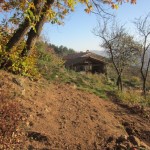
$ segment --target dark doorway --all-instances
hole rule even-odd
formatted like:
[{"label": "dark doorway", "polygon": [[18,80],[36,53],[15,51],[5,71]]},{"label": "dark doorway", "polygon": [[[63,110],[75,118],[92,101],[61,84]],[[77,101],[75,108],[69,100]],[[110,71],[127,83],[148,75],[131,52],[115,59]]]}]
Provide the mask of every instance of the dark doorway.
[{"label": "dark doorway", "polygon": [[97,66],[92,66],[92,73],[99,73],[100,71],[100,67],[96,65]]}]

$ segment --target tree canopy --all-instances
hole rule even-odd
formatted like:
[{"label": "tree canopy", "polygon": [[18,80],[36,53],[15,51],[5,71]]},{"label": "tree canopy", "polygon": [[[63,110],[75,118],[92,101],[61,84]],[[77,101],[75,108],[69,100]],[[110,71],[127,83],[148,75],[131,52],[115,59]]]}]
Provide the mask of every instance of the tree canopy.
[{"label": "tree canopy", "polygon": [[[113,8],[118,8],[118,5],[122,4],[124,2],[130,2],[135,5],[136,1],[137,0],[125,0],[127,1],[121,0],[70,0],[57,0],[59,1],[51,0],[1,0],[0,3],[0,12],[3,13],[8,13],[9,17],[5,18],[2,22],[1,26],[7,28],[7,29],[13,36],[12,37],[8,42],[6,46],[9,51],[13,46],[17,46],[24,38],[30,30],[30,32],[28,35],[28,37],[32,37],[30,35],[34,36],[33,35],[35,31],[37,36],[39,36],[41,32],[43,24],[46,22],[51,22],[52,24],[56,23],[58,24],[62,24],[65,17],[69,12],[74,11],[75,6],[79,3],[84,4],[85,6],[85,10],[87,13],[91,12],[93,8],[97,9],[99,13],[103,10],[102,5],[106,5],[105,4],[109,5]],[[31,49],[31,43],[28,41],[32,41],[33,38],[30,38],[27,41],[28,44],[27,49]],[[33,42],[32,45],[36,45]]]},{"label": "tree canopy", "polygon": [[[64,19],[66,15],[72,11],[74,11],[75,7],[78,3],[85,5],[85,12],[90,13],[95,7],[99,14],[104,11],[102,6],[108,5],[113,8],[117,10],[118,6],[125,2],[129,2],[135,4],[137,0],[80,0],[56,0],[58,1],[52,0],[0,0],[0,12],[6,16],[2,21],[0,25],[0,68],[13,68],[10,70],[14,70],[20,66],[24,65],[25,63],[21,64],[26,58],[31,56],[35,52],[33,52],[35,44],[42,30],[42,28],[45,22],[49,22],[53,24],[55,23],[62,24]],[[15,69],[14,68],[14,63],[16,63]]]},{"label": "tree canopy", "polygon": [[147,78],[149,73],[150,61],[150,56],[149,52],[150,48],[150,13],[149,13],[143,18],[141,18],[141,17],[137,19],[135,19],[134,24],[136,28],[136,29],[138,32],[140,39],[139,44],[140,42],[142,46],[141,50],[142,48],[141,59],[141,68],[140,68],[143,84],[143,93],[146,99],[147,85],[146,86],[147,81]]},{"label": "tree canopy", "polygon": [[109,22],[109,20],[104,20],[102,25],[101,21],[94,31],[94,34],[99,37],[101,38],[102,42],[101,46],[106,50],[110,57],[113,65],[117,74],[117,82],[118,89],[122,90],[122,76],[124,69],[134,63],[137,59],[140,53],[141,47],[141,46],[138,42],[134,40],[134,37],[129,34],[125,29],[124,26],[120,26],[116,21]]}]

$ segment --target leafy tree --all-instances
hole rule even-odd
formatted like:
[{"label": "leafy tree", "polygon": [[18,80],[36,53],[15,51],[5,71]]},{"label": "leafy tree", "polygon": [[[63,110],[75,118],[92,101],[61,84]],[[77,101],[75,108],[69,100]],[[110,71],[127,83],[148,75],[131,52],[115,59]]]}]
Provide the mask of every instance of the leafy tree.
[{"label": "leafy tree", "polygon": [[[111,8],[116,8],[117,10],[118,5],[125,1],[121,0],[103,0],[99,1],[95,0],[57,0],[59,1],[51,0],[1,0],[0,3],[0,11],[3,12],[10,14],[11,11],[13,15],[6,21],[5,22],[4,27],[5,25],[9,28],[13,27],[13,30],[9,36],[7,36],[6,40],[2,40],[6,42],[4,44],[2,41],[1,45],[3,45],[3,50],[5,49],[7,54],[6,54],[8,57],[9,53],[17,52],[18,57],[28,57],[33,53],[32,51],[35,45],[36,41],[40,34],[42,30],[42,28],[45,22],[51,22],[52,24],[56,23],[58,24],[62,24],[64,18],[69,12],[74,11],[75,5],[78,3],[84,4],[86,7],[85,11],[88,13],[92,11],[92,8],[96,7],[98,11],[98,13],[103,12],[103,10],[102,6],[107,4],[108,5],[113,7]],[[5,59],[4,57],[2,65],[1,66],[2,68],[4,63],[6,67],[8,67],[12,65],[11,59]],[[136,0],[126,0],[126,2],[136,3]],[[9,63],[5,62],[4,61],[9,61],[7,62]],[[21,47],[19,46],[22,45]]]},{"label": "leafy tree", "polygon": [[140,42],[142,46],[141,61],[141,70],[140,68],[143,84],[143,93],[146,99],[146,90],[147,92],[146,87],[147,79],[149,71],[150,63],[150,50],[149,52],[150,46],[150,13],[145,17],[143,18],[141,17],[137,19],[135,19],[134,24],[139,34],[140,39],[139,43]]},{"label": "leafy tree", "polygon": [[110,57],[114,67],[117,74],[117,81],[116,83],[118,87],[118,89],[122,91],[123,87],[122,82],[122,76],[124,69],[134,63],[135,61],[138,57],[140,48],[140,44],[139,44],[135,41],[134,41],[133,37],[128,34],[125,30],[123,26],[119,26],[115,23],[113,22],[109,27],[108,20],[104,20],[103,26],[102,24],[99,24],[99,27],[94,30],[95,35],[101,38],[102,40],[102,47],[104,47],[108,53]]},{"label": "leafy tree", "polygon": [[[95,1],[81,0],[78,1],[74,0],[61,0],[57,1],[51,0],[32,0],[28,1],[24,0],[18,1],[8,0],[10,1],[2,0],[1,5],[1,9],[5,11],[7,11],[11,9],[15,9],[17,15],[17,13],[25,14],[24,16],[24,20],[20,25],[11,38],[8,42],[6,46],[8,50],[20,43],[24,37],[28,32],[28,37],[26,42],[27,44],[27,49],[30,50],[35,44],[35,39],[39,36],[42,29],[43,24],[47,21],[51,21],[53,23],[58,22],[56,23],[60,23],[58,19],[63,19],[66,14],[70,11],[73,11],[75,6],[78,2],[85,4],[87,8],[85,10],[86,12],[90,12],[94,4],[98,9],[101,4],[102,3],[106,3],[110,5],[114,8],[118,5],[114,2],[121,3],[122,1],[123,0],[118,0],[114,1],[110,0],[104,0],[99,2]],[[131,0],[131,3],[135,3],[135,0]]]},{"label": "leafy tree", "polygon": [[37,50],[50,51],[51,53],[55,52],[54,53],[61,57],[65,56],[69,54],[75,53],[75,50],[74,50],[70,48],[65,47],[67,46],[64,46],[60,45],[62,46],[57,46],[53,44],[49,44],[46,42],[44,42],[41,40],[37,42],[36,45]]},{"label": "leafy tree", "polygon": [[54,49],[55,53],[62,57],[63,56],[65,56],[69,54],[75,53],[75,50],[71,49],[61,45],[62,46],[58,46],[60,47],[54,45],[55,44],[50,45],[48,45]]}]

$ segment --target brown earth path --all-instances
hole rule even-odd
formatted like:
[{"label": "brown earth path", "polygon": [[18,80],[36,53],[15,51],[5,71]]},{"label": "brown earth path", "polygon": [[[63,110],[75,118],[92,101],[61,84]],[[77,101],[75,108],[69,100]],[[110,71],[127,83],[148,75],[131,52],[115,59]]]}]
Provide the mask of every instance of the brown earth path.
[{"label": "brown earth path", "polygon": [[[144,111],[135,107],[131,107],[127,105],[121,103],[104,100],[93,94],[83,91],[77,89],[73,86],[68,84],[50,83],[44,80],[42,80],[35,82],[29,80],[21,77],[11,76],[4,72],[0,76],[5,78],[5,80],[0,80],[3,85],[1,88],[4,92],[9,92],[14,95],[15,99],[20,101],[23,106],[27,117],[26,126],[27,137],[25,143],[25,149],[32,150],[77,150],[95,150],[116,149],[117,142],[119,143],[120,138],[117,137],[123,137],[127,138],[129,135],[138,137],[138,140],[146,147],[150,146],[150,120],[149,116],[148,111]],[[131,148],[134,144],[130,142],[125,142],[130,145]]]}]

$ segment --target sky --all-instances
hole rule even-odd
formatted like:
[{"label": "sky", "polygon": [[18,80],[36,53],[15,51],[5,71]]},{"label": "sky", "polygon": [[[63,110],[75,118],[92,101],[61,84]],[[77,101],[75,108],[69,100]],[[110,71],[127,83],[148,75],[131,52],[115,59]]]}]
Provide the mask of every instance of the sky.
[{"label": "sky", "polygon": [[[98,16],[94,14],[88,14],[84,12],[85,7],[82,5],[78,5],[73,13],[69,14],[66,18],[64,22],[64,25],[58,26],[60,25],[53,25],[46,23],[43,28],[42,37],[43,35],[44,39],[50,43],[60,46],[61,45],[69,47],[67,48],[72,48],[77,51],[96,50],[103,50],[100,46],[100,39],[93,34],[92,31],[97,25]],[[133,18],[139,18],[140,16],[144,16],[150,12],[150,0],[137,0],[137,4],[135,5],[127,4],[127,3],[120,6],[118,10],[112,10],[117,16],[119,22],[120,22],[126,26],[128,30],[132,33],[133,31],[133,26],[131,22],[135,19]]]},{"label": "sky", "polygon": [[[81,5],[76,6],[75,11],[71,13],[69,13],[68,17],[67,15],[64,21],[64,25],[57,25],[55,24],[53,25],[49,23],[46,23],[43,28],[42,35],[46,41],[52,44],[54,44],[58,46],[62,45],[68,47],[68,48],[72,48],[77,51],[96,50],[103,50],[100,46],[100,42],[101,40],[92,33],[93,29],[97,26],[98,22],[98,16],[92,13],[88,14],[84,12],[85,6],[80,4]],[[136,5],[132,5],[129,3],[124,4],[120,6],[118,10],[108,9],[117,15],[117,20],[126,26],[130,33],[134,33],[134,28],[132,23],[131,23],[134,19],[135,18],[139,18],[140,16],[144,16],[150,12],[150,0],[137,0],[137,4]],[[2,19],[2,15],[0,11],[0,22]]]}]

